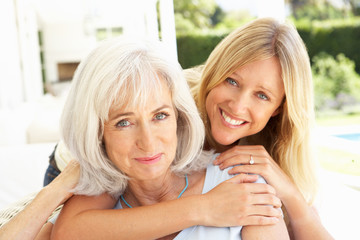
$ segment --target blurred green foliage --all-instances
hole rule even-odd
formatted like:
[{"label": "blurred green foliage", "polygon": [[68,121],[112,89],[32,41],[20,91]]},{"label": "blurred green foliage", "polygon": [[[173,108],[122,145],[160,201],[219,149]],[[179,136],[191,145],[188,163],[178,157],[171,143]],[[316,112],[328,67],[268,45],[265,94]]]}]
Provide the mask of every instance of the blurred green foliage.
[{"label": "blurred green foliage", "polygon": [[337,8],[332,5],[328,2],[324,2],[326,3],[322,3],[312,4],[308,3],[304,5],[296,11],[296,19],[299,20],[303,19],[312,20],[318,20],[335,19],[339,19],[352,16],[352,12],[344,9]]},{"label": "blurred green foliage", "polygon": [[175,23],[176,29],[177,34],[199,34],[207,32],[210,30],[229,30],[233,29],[250,20],[254,18],[249,12],[248,10],[242,9],[236,9],[229,11],[225,11],[217,4],[215,0],[175,0],[174,3]]},{"label": "blurred green foliage", "polygon": [[321,110],[327,107],[329,108],[342,109],[345,105],[354,103],[358,100],[360,100],[360,76],[355,72],[355,63],[343,54],[338,54],[335,58],[327,53],[323,52],[313,57],[312,62],[312,68],[314,81],[315,97],[315,105],[317,110]]},{"label": "blurred green foliage", "polygon": [[301,21],[295,23],[299,33],[306,45],[309,53],[310,59],[321,52],[325,52],[335,57],[339,54],[342,53],[356,63],[356,71],[360,74],[360,50],[359,46],[360,32],[360,17],[340,20],[314,21],[311,22]]},{"label": "blurred green foliage", "polygon": [[176,28],[176,33],[191,32],[195,31],[198,29],[209,29],[212,25],[211,19],[215,13],[217,6],[215,0],[178,0],[174,2],[174,8]]},{"label": "blurred green foliage", "polygon": [[[299,33],[306,44],[310,59],[321,52],[326,52],[334,57],[341,53],[356,63],[355,68],[358,73],[360,73],[360,49],[359,45],[360,35],[360,17],[340,20],[316,21],[308,21],[306,20],[296,21],[295,24]],[[221,30],[211,30],[200,32],[187,32],[178,34],[177,41],[179,61],[184,69],[193,66],[203,63],[207,58],[209,54],[222,38],[224,38],[232,29],[226,28]]]},{"label": "blurred green foliage", "polygon": [[207,33],[188,34],[178,35],[177,38],[177,46],[178,58],[179,62],[184,69],[198,65],[203,64],[217,44],[229,33],[221,33],[212,31]]}]

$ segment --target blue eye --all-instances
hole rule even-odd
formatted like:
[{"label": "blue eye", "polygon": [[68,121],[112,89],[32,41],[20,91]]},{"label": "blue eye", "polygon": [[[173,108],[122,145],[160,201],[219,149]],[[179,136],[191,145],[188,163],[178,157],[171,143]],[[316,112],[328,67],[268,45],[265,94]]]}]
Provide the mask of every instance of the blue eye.
[{"label": "blue eye", "polygon": [[155,115],[155,117],[156,120],[162,120],[166,118],[166,117],[170,115],[167,114],[162,112]]},{"label": "blue eye", "polygon": [[237,86],[238,85],[236,81],[230,78],[228,78],[224,81],[226,81],[230,84],[234,86]]},{"label": "blue eye", "polygon": [[118,127],[127,127],[131,124],[130,123],[128,120],[124,119],[125,120],[120,120],[117,124]]},{"label": "blue eye", "polygon": [[260,99],[265,100],[269,100],[269,99],[265,94],[261,93],[260,93],[257,95]]}]

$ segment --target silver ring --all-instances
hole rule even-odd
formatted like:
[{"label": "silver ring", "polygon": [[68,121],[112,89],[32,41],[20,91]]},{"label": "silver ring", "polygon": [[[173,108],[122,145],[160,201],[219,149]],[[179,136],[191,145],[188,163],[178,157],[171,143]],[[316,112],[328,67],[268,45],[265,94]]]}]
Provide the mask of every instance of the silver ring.
[{"label": "silver ring", "polygon": [[249,164],[252,165],[254,164],[254,160],[252,156],[253,155],[250,155],[250,159]]}]

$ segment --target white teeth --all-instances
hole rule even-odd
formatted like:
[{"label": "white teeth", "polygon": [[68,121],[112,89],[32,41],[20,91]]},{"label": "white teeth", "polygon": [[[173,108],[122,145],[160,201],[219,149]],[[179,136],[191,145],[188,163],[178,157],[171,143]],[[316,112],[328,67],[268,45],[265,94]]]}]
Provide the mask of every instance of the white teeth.
[{"label": "white teeth", "polygon": [[232,119],[223,112],[225,111],[222,111],[222,115],[227,123],[228,123],[232,125],[240,125],[244,123],[246,121],[241,121]]}]

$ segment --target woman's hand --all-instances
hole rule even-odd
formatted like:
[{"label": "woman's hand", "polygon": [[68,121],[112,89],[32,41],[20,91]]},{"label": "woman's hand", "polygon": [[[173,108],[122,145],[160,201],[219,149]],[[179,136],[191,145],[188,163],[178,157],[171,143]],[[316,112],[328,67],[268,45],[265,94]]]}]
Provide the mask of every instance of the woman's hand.
[{"label": "woman's hand", "polygon": [[[224,169],[234,165],[234,167],[228,171],[229,174],[248,173],[258,174],[264,178],[267,182],[269,184],[275,188],[276,194],[283,202],[290,198],[295,194],[300,194],[296,187],[291,180],[271,157],[268,153],[263,146],[253,146],[247,145],[245,146],[236,146],[220,154],[214,162],[215,165],[219,165],[220,169]],[[252,156],[254,163],[250,165],[250,156]]]},{"label": "woman's hand", "polygon": [[74,160],[71,160],[60,174],[48,185],[45,188],[58,192],[60,195],[62,199],[61,203],[63,203],[70,198],[73,194],[71,191],[77,184],[79,180],[80,172],[80,167],[78,162]]},{"label": "woman's hand", "polygon": [[253,183],[259,177],[256,175],[240,174],[228,180],[223,182],[207,193],[203,195],[203,198],[201,202],[205,212],[206,220],[202,225],[223,227],[234,226],[259,225],[269,225],[278,223],[282,214],[280,210],[275,208],[281,208],[281,203],[280,199],[276,197],[274,188],[267,184],[261,183]]}]

